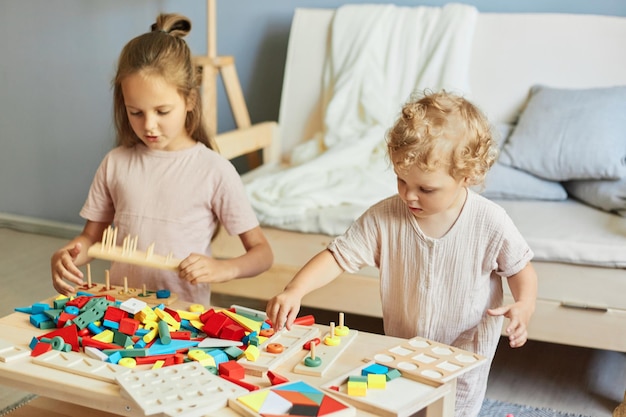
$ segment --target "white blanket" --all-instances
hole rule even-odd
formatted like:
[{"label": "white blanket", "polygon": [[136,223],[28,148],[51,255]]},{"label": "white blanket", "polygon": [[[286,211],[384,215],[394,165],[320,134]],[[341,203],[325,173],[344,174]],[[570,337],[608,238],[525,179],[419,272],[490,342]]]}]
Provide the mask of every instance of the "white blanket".
[{"label": "white blanket", "polygon": [[[387,129],[391,127],[402,106],[415,91],[444,89],[469,94],[469,60],[477,10],[472,6],[450,4],[443,7],[399,7],[391,5],[349,5],[338,8],[333,20],[330,46],[324,73],[324,131],[295,149],[288,168],[256,178],[246,185],[250,200],[262,224],[291,230],[337,234],[369,206],[395,192],[396,180],[386,156],[384,135]],[[351,218],[338,214],[338,222],[320,219],[319,214],[330,207],[332,213],[339,213],[344,206]]]}]

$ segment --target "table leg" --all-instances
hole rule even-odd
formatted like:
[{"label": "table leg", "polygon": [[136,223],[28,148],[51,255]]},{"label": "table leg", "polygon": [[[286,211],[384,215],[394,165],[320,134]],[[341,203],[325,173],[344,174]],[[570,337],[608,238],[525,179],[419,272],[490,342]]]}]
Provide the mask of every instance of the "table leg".
[{"label": "table leg", "polygon": [[447,383],[451,388],[445,395],[425,409],[426,412],[425,417],[454,417],[455,412],[456,390],[456,379],[455,379]]}]

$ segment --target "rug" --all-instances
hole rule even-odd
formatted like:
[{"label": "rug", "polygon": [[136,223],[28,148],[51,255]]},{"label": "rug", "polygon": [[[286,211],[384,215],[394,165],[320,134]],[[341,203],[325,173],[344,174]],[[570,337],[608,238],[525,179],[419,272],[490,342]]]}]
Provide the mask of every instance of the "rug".
[{"label": "rug", "polygon": [[483,403],[479,417],[507,417],[509,414],[515,417],[590,417],[572,413],[566,413],[555,410],[544,408],[540,408],[510,403],[506,403],[494,400],[485,399]]},{"label": "rug", "polygon": [[[512,415],[515,417],[589,417],[584,415],[569,413],[565,413],[550,409],[544,408],[538,408],[510,403],[506,403],[494,400],[486,399],[485,398],[479,417],[507,417],[507,415]],[[30,394],[24,397],[0,410],[0,417],[8,414],[14,411],[18,408],[28,403],[38,396]]]},{"label": "rug", "polygon": [[14,411],[20,407],[28,403],[37,397],[37,395],[33,394],[29,394],[25,396],[16,401],[1,409],[0,410],[0,417],[8,414]]}]

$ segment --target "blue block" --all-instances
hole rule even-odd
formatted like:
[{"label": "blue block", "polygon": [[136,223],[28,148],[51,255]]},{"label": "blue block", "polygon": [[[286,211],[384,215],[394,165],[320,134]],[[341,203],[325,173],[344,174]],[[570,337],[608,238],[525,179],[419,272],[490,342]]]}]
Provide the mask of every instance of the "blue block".
[{"label": "blue block", "polygon": [[90,332],[95,335],[100,333],[104,330],[103,329],[92,322],[93,323],[88,324],[87,327]]},{"label": "blue block", "polygon": [[219,366],[220,363],[224,363],[229,361],[230,359],[227,354],[223,351],[219,349],[217,349],[209,352],[208,354],[213,357],[215,362],[216,366]]},{"label": "blue block", "polygon": [[28,314],[32,314],[32,306],[27,306],[29,307],[18,307],[14,308],[14,311],[19,312],[25,313]]},{"label": "blue block", "polygon": [[107,360],[108,362],[116,364],[122,359],[122,356],[120,352],[118,351],[116,351],[112,353]]},{"label": "blue block", "polygon": [[32,314],[36,314],[41,313],[46,310],[48,310],[51,308],[49,304],[45,303],[36,303],[32,305]]},{"label": "blue block", "polygon": [[40,328],[44,322],[48,321],[52,322],[52,321],[48,316],[43,313],[38,313],[40,314],[32,314],[30,317],[30,323],[34,326]]},{"label": "blue block", "polygon": [[363,368],[361,373],[363,376],[367,376],[369,374],[386,374],[389,370],[389,368],[385,366],[376,363]]}]

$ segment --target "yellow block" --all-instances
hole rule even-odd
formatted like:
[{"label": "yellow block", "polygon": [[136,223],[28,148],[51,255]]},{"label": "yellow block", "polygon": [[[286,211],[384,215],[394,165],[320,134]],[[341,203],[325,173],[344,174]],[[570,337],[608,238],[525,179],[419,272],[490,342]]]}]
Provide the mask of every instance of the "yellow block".
[{"label": "yellow block", "polygon": [[180,322],[173,318],[170,314],[165,311],[158,308],[155,308],[154,310],[157,316],[162,320],[168,323],[174,330],[178,330],[180,327]]},{"label": "yellow block", "polygon": [[367,387],[370,389],[385,389],[386,387],[386,375],[384,374],[368,374],[367,377]]},{"label": "yellow block", "polygon": [[347,386],[347,394],[351,396],[366,396],[367,392],[367,383],[358,381],[348,381]]},{"label": "yellow block", "polygon": [[228,310],[220,310],[225,314],[231,318],[239,324],[245,328],[250,331],[254,331],[259,332],[262,324],[261,322],[253,320]]},{"label": "yellow block", "polygon": [[247,345],[249,346],[245,349],[244,354],[247,360],[250,361],[256,361],[260,355],[260,352],[257,346],[251,345]]},{"label": "yellow block", "polygon": [[195,320],[199,320],[199,318],[200,314],[198,312],[194,312],[182,310],[177,310],[177,312],[181,318],[182,319],[188,320],[190,321]]},{"label": "yellow block", "polygon": [[264,390],[262,391],[257,391],[237,398],[237,400],[245,405],[257,413],[259,413],[270,391],[268,390]]},{"label": "yellow block", "polygon": [[207,367],[207,366],[216,367],[216,362],[215,364],[214,358],[204,351],[199,349],[193,349],[188,352],[187,356],[191,359],[200,363],[202,366]]},{"label": "yellow block", "polygon": [[112,343],[113,342],[114,334],[111,330],[107,329],[93,336],[92,339],[102,342],[108,343]]}]

